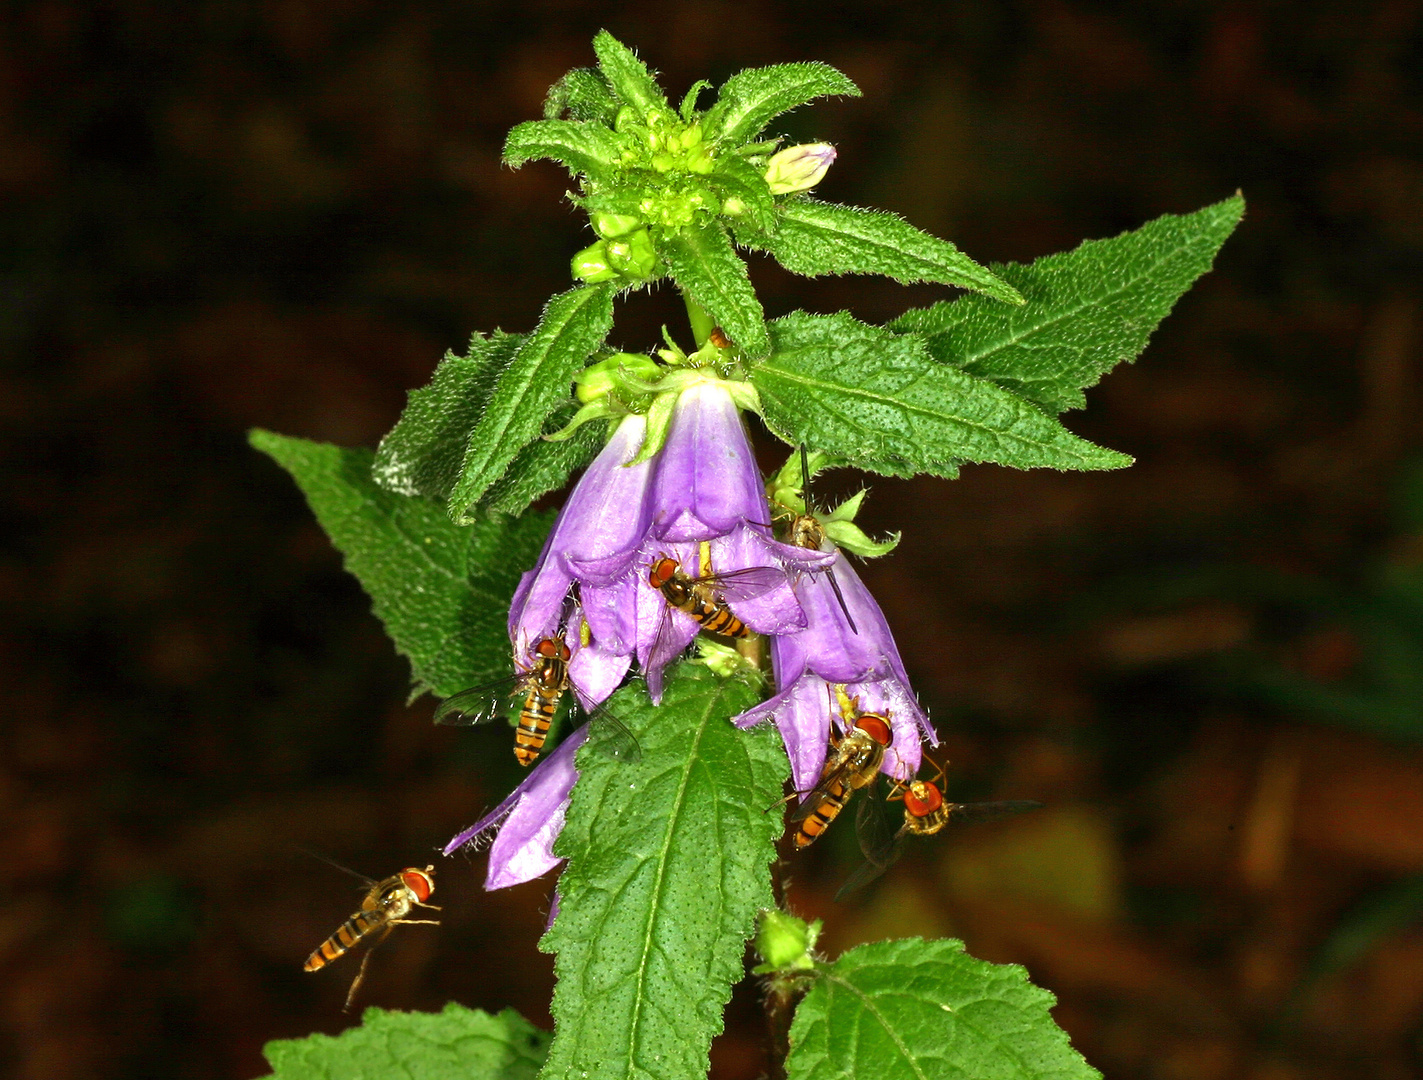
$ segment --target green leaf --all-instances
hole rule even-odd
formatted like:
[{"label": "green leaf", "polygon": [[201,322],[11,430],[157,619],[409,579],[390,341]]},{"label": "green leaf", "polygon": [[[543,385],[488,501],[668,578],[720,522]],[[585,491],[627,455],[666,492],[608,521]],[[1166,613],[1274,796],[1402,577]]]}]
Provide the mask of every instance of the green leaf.
[{"label": "green leaf", "polygon": [[609,703],[640,741],[644,758],[636,766],[614,762],[591,745],[578,751],[580,775],[555,852],[570,859],[559,881],[560,913],[540,947],[556,952],[558,982],[552,1006],[557,1031],[542,1080],[681,1079],[706,1076],[710,1040],[719,1030],[732,983],[742,978],[745,943],[754,932],[757,910],[772,903],[769,872],[781,815],[762,812],[778,800],[789,767],[773,727],[739,732],[728,719],[757,701],[758,696],[745,682],[719,679],[699,664],[682,664],[669,682],[661,707],[652,707],[641,689],[623,689]]},{"label": "green leaf", "polygon": [[560,119],[566,114],[571,120],[600,122],[609,126],[614,122],[618,108],[618,103],[607,81],[600,72],[592,68],[572,69],[551,87],[544,104],[544,117],[549,120]]},{"label": "green leaf", "polygon": [[459,478],[449,497],[449,512],[455,521],[465,525],[470,519],[468,511],[505,472],[520,450],[540,435],[552,411],[570,395],[573,377],[604,339],[612,325],[613,283],[576,287],[548,301],[537,328],[524,339],[511,363],[503,370],[480,421],[470,435]]},{"label": "green leaf", "polygon": [[1097,1080],[1101,1076],[1071,1047],[1068,1037],[1050,1018],[1054,995],[1030,984],[1021,965],[994,965],[968,956],[961,941],[910,939],[875,942],[848,951],[832,964],[822,966],[809,992],[800,1004],[790,1031],[791,1050],[785,1062],[788,1080],[829,1080],[855,1076],[885,1080]]},{"label": "green leaf", "polygon": [[475,334],[465,357],[447,352],[427,386],[409,393],[407,405],[395,427],[383,438],[375,455],[372,476],[383,488],[401,494],[445,499],[456,481],[469,438],[485,408],[500,373],[511,362],[524,336],[496,332],[488,338]]},{"label": "green leaf", "polygon": [[[536,439],[525,446],[513,460],[504,476],[486,492],[480,503],[481,508],[497,513],[520,514],[537,498],[564,485],[573,471],[587,464],[604,445],[606,424],[586,423],[565,440],[556,442]],[[566,425],[579,409],[574,402],[568,402],[556,408],[545,425],[544,434],[552,434]]]},{"label": "green leaf", "polygon": [[861,92],[851,80],[831,66],[817,62],[783,64],[745,70],[731,77],[721,88],[717,102],[708,112],[703,125],[708,141],[719,140],[738,145],[756,137],[775,117],[821,96],[834,95],[860,96]]},{"label": "green leaf", "polygon": [[645,121],[649,112],[657,109],[670,114],[670,108],[660,88],[646,66],[633,52],[605,30],[600,30],[594,39],[593,46],[602,72],[623,102],[634,107],[639,113],[639,119]]},{"label": "green leaf", "polygon": [[561,162],[576,174],[596,175],[620,159],[624,146],[623,138],[604,125],[570,120],[538,120],[524,122],[511,129],[505,143],[503,154],[504,163],[515,168],[530,160],[546,158]]},{"label": "green leaf", "polygon": [[356,1080],[363,1077],[399,1077],[405,1080],[533,1080],[546,1054],[550,1035],[534,1027],[511,1008],[494,1015],[449,1002],[441,1013],[409,1013],[366,1008],[360,1027],[348,1029],[335,1037],[316,1033],[304,1039],[268,1041],[263,1051],[274,1074],[267,1080]]},{"label": "green leaf", "polygon": [[1166,215],[1136,230],[1111,239],[1085,242],[1074,250],[1041,258],[1029,265],[1011,264],[993,267],[1027,299],[1022,307],[1010,309],[969,296],[907,313],[890,324],[891,329],[922,333],[935,359],[999,384],[1055,413],[1085,405],[1084,390],[1119,362],[1133,360],[1145,347],[1151,333],[1192,283],[1210,268],[1216,253],[1241,219],[1245,201],[1238,195],[1186,216]]},{"label": "green leaf", "polygon": [[373,601],[373,609],[400,653],[410,660],[416,693],[428,688],[442,698],[510,672],[510,650],[506,626],[508,607],[521,572],[534,564],[554,515],[534,514],[516,519],[482,520],[467,528],[453,525],[439,503],[396,495],[377,486],[371,476],[372,452],[363,448],[342,448],[254,429],[249,441],[289,472],[300,486],[319,522]]},{"label": "green leaf", "polygon": [[750,221],[760,234],[768,234],[774,231],[777,223],[775,202],[762,171],[741,157],[729,156],[718,160],[715,168],[707,180],[723,199],[730,196],[740,199],[744,205],[743,216]]},{"label": "green leaf", "polygon": [[1078,438],[1036,407],[992,383],[932,360],[918,338],[863,324],[844,312],[828,316],[796,312],[770,323],[774,352],[750,370],[750,378],[760,395],[767,425],[792,446],[802,443],[831,454],[858,468],[901,477],[921,472],[945,476],[956,475],[956,460],[991,462],[1020,468],[1101,469],[1125,467],[1132,459]]},{"label": "green leaf", "polygon": [[920,231],[893,213],[857,208],[800,197],[787,200],[778,207],[778,232],[766,249],[790,271],[809,276],[832,274],[880,274],[904,283],[933,282],[974,290],[1014,305],[1024,302],[1017,290],[960,252],[953,244]]},{"label": "green leaf", "polygon": [[665,259],[670,273],[680,287],[692,296],[716,321],[736,345],[750,358],[762,357],[770,350],[763,310],[749,279],[745,263],[736,253],[727,234],[719,223],[713,222],[705,226],[662,234],[657,243],[658,251]]}]

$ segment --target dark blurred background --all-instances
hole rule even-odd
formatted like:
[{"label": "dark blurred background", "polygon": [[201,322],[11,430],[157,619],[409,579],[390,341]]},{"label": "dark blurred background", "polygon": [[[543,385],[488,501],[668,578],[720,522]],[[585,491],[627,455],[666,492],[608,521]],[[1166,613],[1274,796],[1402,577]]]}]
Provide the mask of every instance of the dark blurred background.
[{"label": "dark blurred background", "polygon": [[[0,1073],[28,1080],[257,1077],[264,1040],[339,1029],[353,961],[307,976],[301,960],[356,904],[352,881],[297,849],[311,848],[376,877],[418,864],[516,780],[504,738],[432,728],[429,699],[405,705],[408,674],[287,478],[244,443],[247,427],[373,446],[442,354],[478,329],[528,330],[587,234],[556,166],[500,167],[500,140],[567,67],[591,63],[590,36],[605,25],[661,70],[670,94],[746,65],[821,58],[847,71],[866,96],[801,110],[776,130],[839,145],[824,197],[893,208],[983,260],[1026,260],[1245,191],[1247,220],[1137,363],[1107,377],[1073,430],[1138,457],[1131,471],[1073,476],[970,466],[958,482],[877,480],[864,521],[906,534],[896,555],[865,568],[943,735],[958,798],[1038,797],[1043,812],[926,841],[876,887],[839,906],[829,900],[856,860],[848,824],[789,868],[797,909],[826,918],[828,951],[886,935],[956,934],[981,958],[1021,962],[1060,998],[1055,1015],[1108,1078],[1288,1080],[1419,1075],[1423,988],[1423,488],[1417,410],[1423,247],[1423,12],[1418,4],[1019,0],[989,3],[558,3],[57,0],[8,4],[0,16],[0,349],[0,609],[0,746]],[[374,960],[363,1003],[399,1008],[512,1005],[547,1026],[552,959],[536,952],[549,883],[483,895],[481,858],[439,861],[444,926],[403,930]],[[754,262],[768,311],[848,309],[876,321],[949,293],[855,279],[805,282]],[[764,1069],[758,995],[746,985],[713,1049],[714,1077],[753,1078]],[[621,304],[615,342],[642,351],[684,322],[671,289]]]}]

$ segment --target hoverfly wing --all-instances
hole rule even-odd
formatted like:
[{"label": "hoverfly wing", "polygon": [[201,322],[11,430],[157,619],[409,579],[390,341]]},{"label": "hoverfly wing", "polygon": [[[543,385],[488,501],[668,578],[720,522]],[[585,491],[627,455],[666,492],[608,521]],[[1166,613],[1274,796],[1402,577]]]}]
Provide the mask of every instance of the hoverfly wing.
[{"label": "hoverfly wing", "polygon": [[648,652],[646,662],[643,666],[644,671],[660,670],[686,650],[687,644],[677,645],[678,631],[677,622],[673,606],[669,603],[664,603],[658,628]]},{"label": "hoverfly wing", "polygon": [[598,752],[608,757],[627,763],[638,763],[642,757],[639,743],[627,726],[603,704],[599,703],[587,710],[590,722],[596,723],[598,727],[595,745]]},{"label": "hoverfly wing", "polygon": [[694,580],[709,582],[723,600],[733,602],[756,599],[787,583],[787,574],[782,568],[770,566],[755,566]]},{"label": "hoverfly wing", "polygon": [[880,786],[877,779],[866,788],[865,798],[859,805],[856,815],[856,834],[862,852],[868,861],[888,866],[896,856],[894,850],[902,830],[896,830],[894,821],[889,814],[887,801],[880,796]]},{"label": "hoverfly wing", "polygon": [[1011,800],[1005,801],[962,804],[955,804],[949,815],[950,821],[956,824],[973,824],[991,821],[1029,811],[1042,808],[1044,804],[1034,800]]},{"label": "hoverfly wing", "polygon": [[436,707],[433,718],[434,723],[447,726],[471,726],[488,722],[506,714],[509,704],[509,696],[527,681],[527,675],[517,674],[459,692],[444,700]]}]

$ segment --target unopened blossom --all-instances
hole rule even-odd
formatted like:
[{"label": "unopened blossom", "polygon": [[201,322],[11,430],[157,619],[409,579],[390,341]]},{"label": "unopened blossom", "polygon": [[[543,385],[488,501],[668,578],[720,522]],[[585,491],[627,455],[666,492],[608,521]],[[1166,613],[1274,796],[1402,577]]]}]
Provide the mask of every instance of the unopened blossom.
[{"label": "unopened blossom", "polygon": [[807,191],[816,186],[824,177],[837,156],[834,146],[824,143],[794,145],[780,150],[769,159],[764,176],[772,194],[777,195]]},{"label": "unopened blossom", "polygon": [[447,856],[465,846],[479,846],[487,835],[497,831],[490,848],[485,890],[506,888],[541,876],[562,862],[552,851],[553,844],[561,831],[577,774],[574,759],[575,752],[587,737],[588,729],[586,723],[563,741],[556,749],[541,760],[507,798],[482,819],[452,839],[442,851]]},{"label": "unopened blossom", "polygon": [[843,608],[825,573],[801,577],[796,589],[809,623],[804,630],[772,639],[771,654],[778,694],[736,718],[738,726],[746,727],[774,717],[791,761],[796,791],[807,792],[816,786],[827,756],[831,723],[836,722],[843,732],[851,725],[841,714],[834,688],[841,685],[860,711],[888,716],[893,734],[892,745],[886,750],[881,770],[898,779],[907,779],[919,771],[922,739],[938,742],[925,712],[917,702],[883,613],[843,554],[835,552],[832,568],[845,604]]}]

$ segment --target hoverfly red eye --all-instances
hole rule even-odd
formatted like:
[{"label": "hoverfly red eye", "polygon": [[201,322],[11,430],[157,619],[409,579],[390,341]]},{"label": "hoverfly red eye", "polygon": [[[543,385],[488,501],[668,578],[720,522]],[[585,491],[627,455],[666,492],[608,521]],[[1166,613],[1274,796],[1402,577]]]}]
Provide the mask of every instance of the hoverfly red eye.
[{"label": "hoverfly red eye", "polygon": [[886,718],[877,714],[867,713],[861,715],[856,721],[856,726],[862,730],[881,746],[888,747],[892,741],[892,730]]},{"label": "hoverfly red eye", "polygon": [[943,800],[942,795],[936,785],[927,781],[915,781],[910,784],[904,795],[905,808],[913,817],[922,818],[935,812],[941,807]]},{"label": "hoverfly red eye", "polygon": [[560,641],[558,644],[557,656],[560,661],[567,662],[571,657],[571,651],[566,643]]},{"label": "hoverfly red eye", "polygon": [[558,654],[559,646],[553,639],[545,638],[539,642],[536,648],[536,652],[539,657],[549,659],[553,658]]},{"label": "hoverfly red eye", "polygon": [[649,576],[649,584],[656,589],[661,589],[666,582],[672,579],[678,568],[679,564],[677,560],[668,557],[664,557],[657,560],[652,566]]},{"label": "hoverfly red eye", "polygon": [[407,868],[400,875],[403,882],[421,903],[425,902],[434,890],[432,876],[423,871],[412,868]]}]

